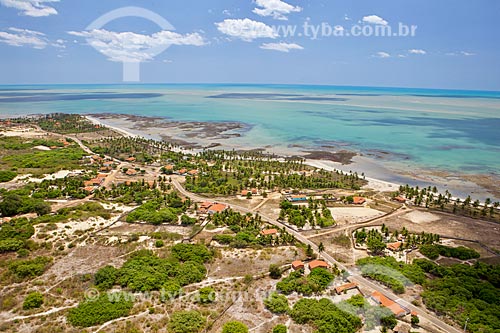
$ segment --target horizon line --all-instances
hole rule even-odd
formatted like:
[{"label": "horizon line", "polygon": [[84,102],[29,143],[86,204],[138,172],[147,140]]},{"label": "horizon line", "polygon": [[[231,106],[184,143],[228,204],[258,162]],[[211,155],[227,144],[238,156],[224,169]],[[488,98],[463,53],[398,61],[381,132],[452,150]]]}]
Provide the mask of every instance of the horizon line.
[{"label": "horizon line", "polygon": [[473,89],[461,88],[438,88],[434,87],[430,88],[422,87],[394,86],[353,85],[333,84],[294,83],[271,83],[227,82],[177,82],[108,82],[106,83],[0,83],[0,87],[3,86],[65,86],[90,85],[115,86],[119,85],[130,86],[161,85],[182,85],[186,86],[191,85],[222,85],[245,86],[299,86],[322,87],[334,87],[357,88],[395,89],[409,90],[412,89],[416,90],[465,91],[479,92],[496,93],[500,93],[500,90],[481,89],[477,88]]}]

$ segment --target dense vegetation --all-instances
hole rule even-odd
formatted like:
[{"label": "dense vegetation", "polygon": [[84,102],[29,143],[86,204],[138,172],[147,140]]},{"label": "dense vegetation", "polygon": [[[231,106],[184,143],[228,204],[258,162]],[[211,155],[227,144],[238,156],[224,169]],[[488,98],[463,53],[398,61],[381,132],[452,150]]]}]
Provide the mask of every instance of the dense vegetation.
[{"label": "dense vegetation", "polygon": [[500,266],[492,266],[481,263],[477,263],[472,266],[460,264],[444,267],[424,259],[418,259],[413,263],[434,277],[423,284],[425,290],[422,294],[425,305],[439,314],[446,314],[455,320],[462,328],[469,317],[468,330],[474,333],[495,333],[500,331]]},{"label": "dense vegetation", "polygon": [[276,287],[277,289],[285,294],[289,294],[295,291],[300,294],[307,295],[311,295],[325,290],[335,277],[336,276],[326,269],[322,268],[314,268],[308,276],[303,276],[302,271],[297,271],[290,273],[290,275],[279,282]]},{"label": "dense vegetation", "polygon": [[140,163],[149,163],[156,160],[156,156],[163,154],[169,154],[166,156],[171,157],[179,156],[182,161],[182,154],[168,152],[170,145],[160,142],[152,140],[149,140],[142,138],[118,137],[116,138],[107,138],[94,141],[87,143],[91,150],[98,154],[104,154],[118,159],[125,160],[126,158],[133,157]]},{"label": "dense vegetation", "polygon": [[466,247],[461,246],[457,247],[450,247],[442,245],[434,244],[436,245],[424,245],[420,247],[420,252],[430,259],[437,259],[441,255],[446,257],[450,257],[457,258],[463,260],[476,259],[480,257],[480,254],[474,250]]},{"label": "dense vegetation", "polygon": [[28,240],[34,233],[34,229],[31,223],[28,219],[24,218],[17,219],[12,219],[11,221],[3,223],[0,229],[0,253],[5,252],[13,251],[17,251],[28,246]]},{"label": "dense vegetation", "polygon": [[218,151],[206,151],[199,156],[205,160],[214,162],[211,167],[203,167],[197,177],[187,177],[186,188],[191,191],[198,193],[210,193],[226,195],[235,194],[246,188],[257,188],[265,191],[277,188],[312,189],[335,188],[350,188],[359,189],[363,182],[357,175],[348,175],[340,172],[318,171],[313,171],[300,160],[289,160],[285,162],[280,162],[270,156],[255,152],[249,153],[242,153]]},{"label": "dense vegetation", "polygon": [[118,185],[112,184],[110,189],[101,188],[95,192],[94,197],[97,199],[101,199],[126,204],[134,204],[140,205],[149,200],[162,198],[165,194],[163,192],[169,189],[169,185],[166,185],[164,181],[161,181],[158,188],[151,186],[143,180],[135,182],[123,183]]},{"label": "dense vegetation", "polygon": [[30,292],[26,297],[23,303],[23,310],[28,310],[41,307],[43,303],[44,299],[42,294],[38,292]]},{"label": "dense vegetation", "polygon": [[405,287],[412,283],[423,284],[425,280],[425,273],[418,265],[409,265],[396,261],[396,259],[392,257],[368,257],[357,260],[357,263],[360,267],[362,275],[378,281],[387,286],[397,293],[402,293],[405,291]]},{"label": "dense vegetation", "polygon": [[58,133],[62,134],[79,133],[94,132],[101,131],[105,127],[98,125],[94,124],[82,116],[73,114],[56,113],[40,116],[37,118],[33,119],[38,126],[43,130],[50,132]]},{"label": "dense vegetation", "polygon": [[264,304],[268,310],[274,313],[280,314],[282,313],[286,313],[290,310],[287,297],[284,295],[273,292],[269,296],[269,297],[264,300]]},{"label": "dense vegetation", "polygon": [[52,262],[52,258],[40,256],[33,259],[19,260],[15,260],[9,263],[8,268],[9,268],[9,272],[19,279],[33,278],[42,275],[49,267]]},{"label": "dense vegetation", "polygon": [[393,328],[396,326],[397,322],[396,318],[392,311],[387,308],[379,306],[374,306],[369,303],[363,296],[358,294],[353,296],[344,302],[339,303],[338,307],[345,311],[349,313],[358,315],[362,315],[364,319],[364,330],[373,330],[377,326],[382,325],[383,328]]},{"label": "dense vegetation", "polygon": [[143,221],[157,225],[160,224],[165,223],[178,224],[178,216],[184,212],[189,207],[190,203],[188,199],[184,204],[175,191],[171,192],[143,204],[138,208],[129,213],[126,220],[129,222]]},{"label": "dense vegetation", "polygon": [[171,257],[163,259],[158,257],[150,251],[142,250],[135,253],[119,269],[109,266],[99,269],[95,275],[95,283],[97,287],[104,290],[108,289],[117,284],[135,291],[141,291],[164,290],[172,293],[166,297],[176,297],[181,291],[181,287],[193,283],[202,281],[206,273],[206,269],[203,264],[212,258],[213,254],[203,245],[181,244],[177,244],[172,249],[172,253]]},{"label": "dense vegetation", "polygon": [[230,321],[225,324],[224,325],[222,329],[222,333],[247,333],[249,332],[248,327],[244,324],[238,321]]},{"label": "dense vegetation", "polygon": [[314,332],[321,333],[328,333],[332,332],[343,333],[353,333],[359,330],[362,325],[361,320],[357,316],[347,312],[345,312],[340,309],[328,299],[322,299],[318,300],[314,299],[302,298],[295,304],[289,313],[294,321],[300,324],[312,324],[318,329]]},{"label": "dense vegetation", "polygon": [[279,218],[281,221],[285,221],[298,227],[303,228],[308,223],[312,226],[328,227],[334,225],[335,223],[330,210],[328,209],[324,200],[318,201],[310,199],[307,207],[302,205],[300,206],[294,205],[288,201],[281,202],[280,207],[281,209]]},{"label": "dense vegetation", "polygon": [[295,237],[282,229],[278,235],[261,235],[261,231],[264,225],[260,216],[249,214],[243,215],[237,212],[230,210],[226,210],[208,217],[213,225],[218,226],[227,226],[235,234],[223,234],[215,235],[212,239],[223,245],[229,245],[238,248],[242,248],[259,245],[266,246],[275,246],[295,243]]},{"label": "dense vegetation", "polygon": [[205,324],[205,318],[197,311],[179,311],[181,312],[176,312],[171,315],[170,320],[168,324],[168,332],[173,333],[197,333],[201,331]]},{"label": "dense vegetation", "polygon": [[73,326],[88,327],[101,324],[114,319],[126,316],[128,315],[133,306],[133,302],[127,294],[123,293],[109,293],[111,294],[104,293],[94,300],[87,300],[80,303],[77,307],[70,310],[67,316],[68,320]]},{"label": "dense vegetation", "polygon": [[5,182],[11,181],[13,179],[17,176],[17,173],[13,171],[5,170],[0,170],[0,183]]},{"label": "dense vegetation", "polygon": [[67,147],[60,149],[45,151],[26,152],[22,154],[17,154],[3,157],[4,162],[13,168],[21,169],[27,169],[26,171],[37,173],[35,169],[42,169],[46,173],[51,173],[60,170],[75,170],[81,168],[80,160],[87,154],[79,147]]},{"label": "dense vegetation", "polygon": [[23,188],[23,189],[7,191],[3,190],[0,190],[0,194],[2,195],[2,199],[0,202],[0,214],[5,217],[9,217],[14,216],[19,214],[34,213],[41,215],[48,214],[51,209],[49,204],[45,202],[41,199],[34,198],[30,196],[30,192],[28,188]]}]

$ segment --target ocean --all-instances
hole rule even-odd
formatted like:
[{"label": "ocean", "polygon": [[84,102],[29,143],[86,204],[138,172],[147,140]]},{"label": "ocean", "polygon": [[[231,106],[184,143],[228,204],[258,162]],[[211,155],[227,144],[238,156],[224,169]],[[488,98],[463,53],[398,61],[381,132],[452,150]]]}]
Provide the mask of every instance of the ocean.
[{"label": "ocean", "polygon": [[[473,176],[481,175],[500,179],[500,92],[365,87],[288,85],[223,84],[143,84],[139,85],[70,85],[0,86],[0,117],[57,112],[88,114],[110,113],[160,117],[177,121],[224,122],[240,122],[247,125],[247,130],[239,137],[231,139],[231,145],[238,147],[265,147],[276,153],[300,150],[354,151],[373,163],[373,173],[390,181],[403,181],[401,175],[411,175],[415,177],[422,173],[448,178],[460,175]],[[422,183],[428,178],[421,177]]]}]

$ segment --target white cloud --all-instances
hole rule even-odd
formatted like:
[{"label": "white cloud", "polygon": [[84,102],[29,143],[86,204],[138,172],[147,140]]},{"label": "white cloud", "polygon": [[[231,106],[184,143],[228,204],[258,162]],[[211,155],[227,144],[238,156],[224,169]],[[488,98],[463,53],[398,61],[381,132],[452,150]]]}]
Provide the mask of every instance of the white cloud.
[{"label": "white cloud", "polygon": [[420,49],[410,49],[408,52],[411,54],[424,55],[428,53],[424,50]]},{"label": "white cloud", "polygon": [[66,48],[66,41],[61,39],[57,39],[57,40],[50,44],[54,47],[64,49]]},{"label": "white cloud", "polygon": [[349,21],[352,19],[346,14],[344,14],[344,19],[345,21]]},{"label": "white cloud", "polygon": [[275,38],[279,35],[273,30],[273,28],[261,22],[255,21],[246,18],[244,19],[227,19],[222,22],[216,23],[217,29],[224,34],[234,37],[239,38],[245,41],[251,41],[258,38]]},{"label": "white cloud", "polygon": [[7,29],[11,32],[0,31],[0,42],[13,46],[19,47],[26,46],[32,47],[36,49],[43,49],[48,45],[48,41],[43,33],[26,29],[22,29],[10,27],[12,28]]},{"label": "white cloud", "polygon": [[169,31],[162,31],[149,35],[144,35],[131,32],[113,32],[105,30],[93,30],[78,32],[73,31],[67,32],[71,35],[86,38],[89,44],[102,53],[107,56],[110,61],[123,62],[140,62],[152,60],[155,55],[152,49],[166,45],[184,45],[201,46],[207,44],[199,33],[193,33],[184,35]]},{"label": "white cloud", "polygon": [[282,20],[287,20],[286,15],[295,12],[301,12],[302,8],[298,6],[294,6],[280,0],[255,0],[257,6],[262,8],[257,8],[253,9],[254,13],[260,16],[271,16],[275,19]]},{"label": "white cloud", "polygon": [[397,57],[400,58],[406,58],[406,55],[402,54],[398,54]]},{"label": "white cloud", "polygon": [[222,14],[228,16],[232,16],[232,13],[228,10],[226,9],[222,11]]},{"label": "white cloud", "polygon": [[336,25],[335,27],[334,25],[334,30],[338,32],[346,31],[345,30],[345,28],[344,27],[340,25]]},{"label": "white cloud", "polygon": [[56,9],[45,4],[50,3],[59,2],[59,0],[0,0],[0,4],[6,7],[13,8],[19,10],[21,15],[36,17],[40,17],[52,15],[57,15],[58,13]]},{"label": "white cloud", "polygon": [[445,53],[445,55],[450,56],[474,56],[477,54],[465,51],[460,51],[458,52],[453,52]]},{"label": "white cloud", "polygon": [[464,56],[474,56],[477,54],[473,53],[464,51],[461,51],[460,54]]},{"label": "white cloud", "polygon": [[390,54],[386,52],[380,51],[381,52],[377,52],[374,56],[373,54],[373,57],[382,58],[388,58],[392,56]]},{"label": "white cloud", "polygon": [[293,43],[287,43],[281,42],[279,43],[265,43],[260,46],[261,49],[272,50],[277,51],[284,52],[288,53],[291,50],[300,50],[304,49],[303,47],[297,44]]},{"label": "white cloud", "polygon": [[388,25],[388,22],[382,18],[376,15],[370,15],[368,16],[364,16],[362,20],[365,23],[383,25]]}]

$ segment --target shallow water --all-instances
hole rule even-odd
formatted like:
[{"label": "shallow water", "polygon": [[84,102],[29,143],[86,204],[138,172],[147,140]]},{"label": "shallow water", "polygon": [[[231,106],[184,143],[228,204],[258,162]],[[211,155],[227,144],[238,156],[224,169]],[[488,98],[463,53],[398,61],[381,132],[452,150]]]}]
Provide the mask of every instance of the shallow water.
[{"label": "shallow water", "polygon": [[181,121],[239,121],[253,126],[242,137],[231,139],[232,145],[257,147],[274,146],[278,153],[282,148],[299,145],[317,150],[330,150],[341,149],[352,150],[376,159],[385,166],[394,169],[421,169],[446,171],[454,173],[487,174],[500,175],[500,92],[352,87],[261,85],[68,85],[0,86],[0,116],[55,112],[82,113],[114,113],[164,117]]}]

